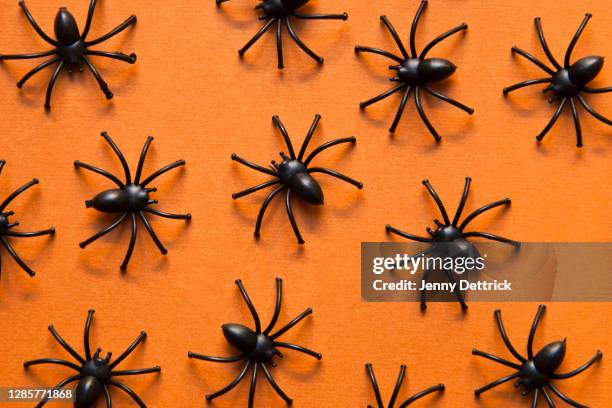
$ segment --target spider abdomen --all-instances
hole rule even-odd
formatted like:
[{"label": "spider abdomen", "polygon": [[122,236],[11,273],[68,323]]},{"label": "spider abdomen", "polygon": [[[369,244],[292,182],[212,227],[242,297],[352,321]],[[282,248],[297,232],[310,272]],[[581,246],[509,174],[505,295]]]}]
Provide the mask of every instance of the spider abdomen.
[{"label": "spider abdomen", "polygon": [[573,64],[568,70],[569,80],[578,86],[584,86],[595,78],[601,70],[604,62],[604,58],[599,56],[589,56],[580,59]]},{"label": "spider abdomen", "polygon": [[92,200],[86,202],[87,207],[92,207],[99,211],[107,213],[117,213],[129,211],[136,211],[141,210],[146,207],[149,200],[149,195],[144,189],[137,185],[129,185],[122,189],[112,189],[104,191],[95,196]]},{"label": "spider abdomen", "polygon": [[304,172],[296,174],[291,180],[290,184],[292,191],[309,204],[316,205],[322,205],[324,202],[324,197],[323,192],[318,182],[309,174]]},{"label": "spider abdomen", "polygon": [[542,348],[535,356],[533,360],[535,366],[538,371],[544,374],[549,375],[553,374],[560,366],[565,356],[566,350],[566,342],[565,341],[557,341],[549,344]]},{"label": "spider abdomen", "polygon": [[59,9],[54,21],[54,29],[57,40],[61,45],[70,45],[80,40],[81,35],[80,34],[76,20],[72,14],[64,7]]},{"label": "spider abdomen", "polygon": [[96,402],[102,391],[102,385],[96,377],[92,376],[86,376],[80,380],[75,391],[74,408],[89,408],[94,407]]}]

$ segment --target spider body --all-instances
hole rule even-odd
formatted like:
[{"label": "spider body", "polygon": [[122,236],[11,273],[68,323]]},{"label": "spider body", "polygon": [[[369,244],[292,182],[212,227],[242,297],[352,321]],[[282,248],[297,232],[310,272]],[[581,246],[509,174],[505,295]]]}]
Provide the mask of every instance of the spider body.
[{"label": "spider body", "polygon": [[45,107],[48,111],[51,107],[50,102],[53,89],[59,75],[64,67],[71,75],[73,67],[77,66],[81,72],[83,64],[91,71],[106,98],[110,100],[114,96],[107,84],[89,59],[90,56],[96,56],[110,58],[123,61],[132,64],[136,62],[136,54],[127,55],[122,53],[91,50],[90,47],[105,41],[136,23],[137,18],[133,15],[108,33],[96,39],[89,41],[87,39],[96,5],[97,0],[91,0],[86,22],[82,33],[79,29],[76,19],[66,7],[59,8],[54,21],[55,40],[47,35],[33,18],[23,0],[20,0],[19,4],[30,23],[41,38],[54,47],[49,51],[27,54],[5,55],[0,54],[0,61],[12,59],[31,59],[54,56],[28,72],[16,85],[20,88],[35,74],[47,67],[57,64],[48,85],[45,102]]},{"label": "spider body", "polygon": [[538,84],[549,84],[543,89],[544,93],[551,92],[552,96],[547,102],[552,103],[560,101],[556,110],[549,122],[536,138],[539,143],[553,126],[561,114],[564,108],[569,102],[576,132],[577,147],[583,146],[581,125],[577,109],[576,100],[591,115],[605,124],[612,125],[612,120],[606,118],[593,109],[583,96],[583,93],[597,94],[611,92],[612,88],[591,88],[587,86],[600,72],[603,67],[604,57],[594,55],[584,57],[572,63],[571,56],[574,48],[582,32],[593,15],[587,13],[566,51],[563,66],[555,59],[547,45],[542,28],[541,20],[538,16],[534,20],[540,43],[547,57],[553,66],[553,69],[529,53],[515,46],[511,50],[515,53],[529,60],[547,73],[549,77],[527,80],[502,89],[505,95],[515,90],[525,87]]},{"label": "spider body", "polygon": [[291,202],[291,195],[295,195],[303,201],[312,205],[322,205],[324,201],[323,191],[317,180],[313,177],[312,173],[323,173],[340,179],[351,184],[360,189],[363,187],[362,183],[333,170],[316,167],[309,167],[310,162],[321,152],[338,144],[357,142],[355,137],[342,138],[330,141],[316,148],[305,158],[306,149],[321,119],[321,115],[315,115],[315,118],[298,154],[296,154],[289,136],[278,116],[273,116],[273,122],[279,129],[284,138],[289,154],[279,153],[282,159],[281,164],[272,159],[270,169],[250,162],[233,153],[231,157],[242,164],[257,171],[273,176],[271,180],[232,195],[234,200],[268,187],[281,184],[268,195],[261,207],[257,220],[254,235],[259,238],[261,225],[265,212],[271,200],[279,193],[285,192],[285,201],[287,214],[299,244],[303,244],[304,242],[294,217]]},{"label": "spider body", "polygon": [[588,361],[580,367],[570,372],[562,374],[556,373],[566,356],[566,340],[552,342],[541,348],[538,352],[534,354],[533,345],[535,334],[541,318],[546,310],[545,305],[540,305],[537,312],[529,335],[527,347],[527,358],[520,354],[514,347],[507,336],[502,320],[500,310],[496,310],[494,314],[499,331],[506,346],[511,353],[519,362],[518,364],[476,349],[472,350],[472,354],[483,357],[516,370],[513,374],[501,378],[476,390],[474,395],[479,396],[483,393],[499,385],[509,381],[516,380],[515,387],[523,386],[522,396],[533,393],[532,407],[537,407],[540,394],[544,397],[549,407],[554,407],[555,405],[548,391],[552,391],[555,395],[568,404],[574,407],[585,407],[564,394],[554,385],[553,381],[574,377],[587,369],[602,358],[603,354],[599,351]]},{"label": "spider body", "polygon": [[[131,354],[134,350],[146,337],[144,330],[129,347],[118,357],[111,362],[112,353],[108,352],[105,358],[100,358],[101,349],[97,348],[95,352],[91,353],[90,336],[90,329],[95,311],[90,309],[85,325],[84,340],[84,357],[77,352],[58,334],[53,325],[49,325],[49,330],[58,342],[79,364],[64,360],[52,358],[37,359],[23,362],[26,369],[33,365],[48,364],[61,365],[72,369],[78,373],[69,377],[57,384],[53,389],[59,390],[71,383],[79,381],[74,392],[74,408],[94,408],[99,398],[104,395],[108,407],[112,406],[110,387],[115,387],[125,391],[141,408],[147,408],[142,400],[132,389],[120,382],[116,381],[116,377],[156,373],[162,371],[159,366],[148,368],[119,371],[115,369],[123,360]],[[35,408],[41,408],[49,401],[45,397]]]},{"label": "spider body", "polygon": [[125,178],[125,182],[107,171],[77,160],[74,164],[76,168],[84,168],[101,175],[115,183],[118,188],[108,189],[96,195],[93,199],[85,201],[85,206],[104,213],[121,214],[116,221],[88,239],[78,244],[83,249],[96,240],[119,226],[129,215],[131,219],[131,227],[132,233],[130,243],[125,258],[120,267],[122,271],[126,270],[135,245],[137,233],[137,216],[141,220],[160,252],[165,255],[168,251],[156,235],[145,214],[147,213],[166,218],[190,220],[192,214],[175,214],[163,212],[151,207],[158,202],[150,198],[150,194],[158,189],[146,187],[156,178],[170,170],[185,165],[185,160],[178,160],[158,170],[145,179],[141,181],[143,167],[149,147],[153,140],[152,136],[148,137],[141,153],[136,173],[133,180],[127,161],[115,143],[105,131],[102,135],[116,153],[123,167]]},{"label": "spider body", "polygon": [[310,0],[263,0],[260,7],[263,12],[268,16],[279,18],[288,17],[298,9],[305,5]]},{"label": "spider body", "polygon": [[258,372],[262,370],[269,383],[276,392],[288,405],[292,405],[292,399],[288,397],[276,382],[267,366],[276,367],[277,364],[273,361],[274,357],[282,358],[283,354],[277,349],[282,348],[298,351],[309,355],[319,360],[323,358],[321,354],[298,345],[277,341],[279,337],[288,331],[306,317],[312,314],[312,309],[308,308],[282,328],[272,332],[278,320],[282,303],[282,279],[276,278],[277,297],[275,310],[272,319],[266,328],[262,329],[260,318],[240,279],[235,281],[252,315],[255,325],[255,330],[241,324],[231,323],[222,325],[223,334],[229,344],[238,350],[239,354],[231,357],[215,357],[188,352],[188,357],[211,362],[228,363],[247,361],[239,375],[229,384],[215,393],[206,395],[206,400],[210,401],[228,392],[237,386],[244,378],[249,370],[253,368],[248,404],[249,408],[253,408]]},{"label": "spider body", "polygon": [[398,92],[403,91],[403,96],[394,120],[388,132],[394,133],[400,121],[410,95],[414,90],[414,98],[418,113],[437,143],[442,139],[428,119],[422,106],[421,91],[424,90],[433,96],[453,105],[470,114],[474,113],[473,109],[432,89],[429,84],[441,81],[451,76],[456,70],[456,65],[446,59],[436,58],[426,58],[427,54],[435,45],[451,35],[467,29],[467,24],[462,24],[437,37],[427,45],[418,53],[416,47],[416,31],[422,12],[427,4],[427,0],[423,0],[413,20],[410,36],[410,51],[407,50],[388,18],[384,15],[380,17],[382,21],[394,39],[401,53],[401,57],[386,50],[358,45],[354,48],[357,53],[366,52],[381,55],[397,63],[389,67],[390,70],[396,71],[396,75],[389,80],[399,84],[393,88],[360,104],[360,108],[364,109],[370,105],[380,101]]}]

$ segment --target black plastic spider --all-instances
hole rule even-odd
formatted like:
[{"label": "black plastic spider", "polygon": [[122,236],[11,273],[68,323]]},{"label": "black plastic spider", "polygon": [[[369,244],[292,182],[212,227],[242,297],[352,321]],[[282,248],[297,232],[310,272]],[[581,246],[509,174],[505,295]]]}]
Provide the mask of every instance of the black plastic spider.
[{"label": "black plastic spider", "polygon": [[287,396],[275,381],[267,366],[277,367],[273,359],[276,356],[283,359],[283,355],[277,348],[284,348],[294,350],[310,355],[320,360],[322,355],[309,349],[293,344],[275,341],[282,335],[288,331],[306,317],[312,313],[312,309],[308,308],[302,313],[282,328],[270,334],[278,320],[280,313],[282,298],[282,279],[276,278],[277,299],[274,314],[268,326],[262,331],[260,320],[256,310],[247,293],[240,279],[235,281],[253,317],[255,324],[255,331],[241,324],[232,323],[222,325],[223,334],[227,341],[235,348],[240,351],[240,355],[229,357],[214,357],[188,352],[188,357],[208,361],[222,363],[232,363],[247,360],[246,364],[238,376],[228,385],[215,393],[206,395],[206,400],[210,401],[230,391],[242,381],[250,368],[253,368],[248,404],[249,408],[253,408],[258,370],[261,369],[269,382],[278,395],[285,400],[288,405],[292,405],[292,399]]},{"label": "black plastic spider", "polygon": [[27,18],[40,37],[56,48],[47,51],[29,54],[7,55],[0,55],[0,61],[12,59],[31,59],[45,57],[54,55],[55,57],[42,63],[30,71],[17,83],[17,87],[21,88],[29,78],[45,68],[54,64],[58,64],[48,84],[45,102],[45,109],[50,110],[50,101],[53,88],[63,67],[67,68],[69,74],[72,74],[72,67],[78,65],[80,71],[83,71],[83,62],[89,68],[107,99],[113,98],[113,94],[106,83],[87,56],[96,56],[116,59],[133,64],[136,60],[136,54],[127,55],[122,53],[91,50],[88,48],[105,41],[136,23],[137,19],[134,14],[108,33],[94,40],[86,41],[90,28],[97,0],[91,0],[84,31],[80,32],[75,18],[65,7],[61,7],[56,14],[54,25],[56,40],[48,36],[35,21],[25,4],[24,0],[20,0],[19,4]]},{"label": "black plastic spider", "polygon": [[427,117],[423,109],[421,99],[421,88],[430,94],[463,110],[469,114],[473,114],[473,109],[432,89],[428,83],[444,80],[453,74],[457,67],[450,61],[438,58],[425,58],[430,50],[441,41],[458,32],[465,30],[469,27],[464,23],[444,33],[433,40],[423,48],[420,55],[417,51],[415,41],[416,29],[423,10],[427,4],[427,0],[423,0],[413,20],[410,36],[410,54],[409,54],[391,23],[385,15],[380,17],[383,22],[393,37],[403,57],[381,49],[356,45],[355,52],[368,52],[384,56],[398,63],[388,68],[397,72],[397,76],[390,78],[390,81],[399,82],[397,86],[383,93],[360,104],[361,110],[403,89],[404,93],[394,120],[388,132],[394,133],[404,111],[410,93],[414,89],[414,99],[419,115],[437,142],[441,141],[441,138]]},{"label": "black plastic spider", "polygon": [[157,236],[144,213],[145,212],[165,218],[191,220],[191,214],[175,214],[163,212],[150,207],[159,201],[150,199],[149,194],[158,190],[146,187],[159,176],[174,168],[185,165],[185,160],[178,160],[156,171],[142,181],[141,177],[144,163],[148,149],[154,138],[150,135],[146,141],[141,153],[136,173],[133,182],[127,161],[117,146],[106,132],[100,133],[116,153],[123,167],[125,178],[125,182],[107,171],[76,160],[74,164],[76,168],[84,168],[106,177],[115,183],[119,188],[111,189],[101,192],[92,199],[85,202],[87,208],[91,207],[103,213],[122,214],[117,220],[79,245],[82,249],[117,227],[130,215],[131,219],[131,240],[125,257],[120,267],[122,271],[126,270],[135,245],[137,233],[137,214],[160,251],[164,256],[168,252]]},{"label": "black plastic spider", "polygon": [[582,147],[582,133],[579,118],[576,107],[575,99],[577,99],[587,112],[604,123],[612,126],[612,121],[606,118],[594,110],[580,93],[584,92],[593,94],[611,92],[612,87],[604,88],[590,88],[585,86],[598,75],[603,66],[604,58],[600,56],[590,56],[582,58],[572,64],[570,60],[572,52],[581,34],[592,15],[587,13],[566,51],[563,67],[558,63],[552,54],[545,39],[542,29],[540,16],[535,18],[535,25],[543,50],[555,69],[552,69],[532,55],[514,45],[511,50],[532,62],[550,75],[549,78],[532,79],[504,88],[502,93],[506,94],[520,88],[532,85],[546,83],[550,84],[543,91],[544,93],[552,91],[553,95],[548,102],[552,103],[560,100],[558,108],[549,122],[540,134],[536,137],[536,141],[541,141],[555,123],[569,100],[576,131],[577,147]]},{"label": "black plastic spider", "polygon": [[[439,251],[449,251],[449,243],[454,244],[451,249],[456,257],[462,256],[475,257],[479,256],[478,251],[466,238],[479,237],[510,244],[519,248],[521,243],[510,239],[484,232],[464,232],[464,230],[471,221],[479,215],[493,208],[504,205],[510,205],[511,199],[507,198],[490,203],[479,208],[471,213],[459,225],[459,221],[469,193],[471,178],[466,176],[465,186],[461,200],[451,223],[451,221],[441,200],[427,179],[422,181],[435,201],[442,215],[444,223],[434,218],[437,227],[434,231],[430,227],[425,228],[431,237],[422,237],[401,231],[387,224],[386,231],[415,241],[432,243],[432,247],[423,253],[429,254]],[[460,291],[456,287],[455,294],[463,310],[468,308]],[[421,309],[426,309],[425,292],[421,291]],[[446,270],[447,278],[451,283],[455,282],[452,271]],[[426,269],[422,277],[422,282],[427,282],[430,271]],[[442,245],[436,247],[438,243]]]},{"label": "black plastic spider", "polygon": [[[149,368],[119,371],[114,369],[146,338],[146,334],[143,330],[136,340],[117,358],[111,363],[111,351],[103,360],[100,356],[102,349],[98,348],[92,356],[90,347],[89,332],[95,310],[89,310],[85,326],[84,339],[84,348],[85,354],[84,358],[71,347],[56,331],[53,325],[48,326],[49,330],[61,346],[76,359],[81,366],[69,361],[52,358],[37,359],[23,362],[26,369],[30,366],[40,364],[51,364],[62,365],[73,369],[79,373],[63,380],[53,388],[57,390],[75,381],[79,381],[75,393],[74,408],[94,408],[99,397],[104,394],[108,408],[112,405],[109,385],[116,387],[126,392],[142,408],[147,407],[137,394],[125,385],[113,379],[113,377],[145,374],[149,373],[160,372],[161,368],[157,366]],[[40,408],[49,401],[45,397],[35,408]]]},{"label": "black plastic spider", "polygon": [[311,161],[320,153],[326,149],[341,143],[356,143],[356,138],[352,136],[346,138],[336,139],[325,143],[316,148],[304,159],[305,152],[321,118],[317,113],[297,156],[296,155],[289,136],[278,116],[273,116],[273,122],[279,129],[284,138],[289,152],[289,157],[283,152],[279,152],[283,162],[278,163],[274,160],[271,161],[270,169],[255,164],[243,159],[234,153],[231,158],[252,169],[276,177],[271,180],[232,195],[236,199],[273,185],[281,184],[266,197],[258,215],[254,235],[259,238],[262,219],[267,208],[272,199],[279,193],[286,190],[286,208],[289,219],[299,244],[305,244],[303,240],[294,217],[291,204],[291,194],[294,193],[306,203],[314,205],[323,205],[324,199],[323,192],[318,182],[312,177],[311,173],[323,173],[338,178],[351,184],[360,189],[364,187],[362,183],[333,170],[317,167],[308,167]]},{"label": "black plastic spider", "polygon": [[[445,384],[438,384],[416,394],[412,396],[399,405],[399,408],[404,408],[421,398],[431,393],[438,391],[445,391]],[[385,408],[376,379],[372,368],[372,364],[367,363],[366,366],[374,391],[377,402],[377,408]],[[400,371],[397,382],[388,405],[388,408],[394,408],[396,400],[403,382],[406,369],[406,365],[400,365]],[[368,408],[375,408],[371,405],[368,405]]]},{"label": "black plastic spider", "polygon": [[[249,48],[256,43],[271,26],[276,22],[276,34],[278,65],[279,70],[284,68],[283,58],[282,37],[282,28],[284,23],[290,36],[297,45],[308,55],[320,64],[324,63],[324,59],[315,53],[303,43],[294,30],[291,21],[291,17],[310,20],[318,19],[333,20],[348,20],[348,13],[336,14],[307,14],[297,11],[309,2],[309,0],[263,0],[254,8],[262,10],[264,15],[260,16],[258,20],[266,20],[265,24],[245,46],[239,50],[240,56],[244,55]],[[216,0],[217,5],[229,0]]]},{"label": "black plastic spider", "polygon": [[[11,223],[8,218],[15,213],[12,211],[5,211],[6,207],[18,196],[26,190],[39,183],[39,179],[33,179],[10,194],[0,205],[0,241],[5,247],[11,256],[28,275],[33,276],[36,274],[18,255],[10,243],[8,237],[19,238],[23,238],[34,237],[51,234],[52,236],[55,232],[55,228],[51,227],[45,230],[30,232],[20,232],[13,231],[11,230],[20,223],[16,221]],[[7,161],[4,160],[0,160],[0,174]],[[0,276],[1,274],[1,264],[0,266]]]},{"label": "black plastic spider", "polygon": [[587,369],[593,364],[601,359],[603,355],[601,351],[597,351],[594,357],[580,367],[570,372],[563,374],[554,373],[560,366],[565,356],[566,350],[566,340],[553,342],[545,346],[534,355],[533,344],[535,333],[539,322],[546,308],[544,305],[540,305],[531,329],[527,345],[528,359],[518,353],[509,340],[504,327],[499,309],[494,313],[499,331],[506,346],[511,353],[520,363],[514,363],[487,353],[474,349],[472,354],[486,358],[519,371],[499,379],[475,391],[476,396],[503,383],[516,379],[515,387],[523,386],[525,390],[521,393],[524,397],[534,390],[532,408],[537,406],[540,393],[542,393],[549,407],[554,408],[555,404],[548,393],[547,388],[568,404],[574,407],[587,407],[574,401],[561,392],[551,381],[574,377]]}]

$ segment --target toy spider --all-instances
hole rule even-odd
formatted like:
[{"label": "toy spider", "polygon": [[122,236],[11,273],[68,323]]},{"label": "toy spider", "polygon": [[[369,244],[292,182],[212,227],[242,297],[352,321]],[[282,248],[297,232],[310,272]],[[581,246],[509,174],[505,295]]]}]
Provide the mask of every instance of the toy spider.
[{"label": "toy spider", "polygon": [[[307,14],[297,11],[309,2],[309,0],[262,0],[254,9],[260,9],[264,14],[258,18],[267,22],[264,25],[246,45],[239,50],[239,55],[243,56],[250,47],[255,44],[272,25],[276,22],[276,35],[278,66],[279,70],[284,68],[283,58],[282,33],[283,23],[284,23],[290,36],[297,45],[308,55],[321,65],[325,60],[314,52],[302,42],[293,28],[291,21],[291,17],[309,20],[321,19],[328,20],[348,20],[348,13],[336,14]],[[217,5],[218,5],[228,0],[216,0]]]},{"label": "toy spider", "polygon": [[419,115],[437,142],[441,141],[441,138],[425,114],[421,100],[421,88],[430,94],[463,110],[469,114],[473,114],[473,109],[455,100],[432,89],[428,83],[444,80],[455,72],[456,66],[448,60],[437,58],[425,58],[430,50],[436,45],[448,37],[458,32],[465,30],[469,27],[464,23],[444,33],[433,40],[418,54],[415,43],[416,30],[422,13],[427,4],[427,0],[422,1],[413,21],[410,36],[410,55],[388,18],[384,15],[380,17],[382,21],[393,37],[401,53],[402,58],[386,50],[358,45],[354,48],[356,52],[368,52],[384,56],[398,63],[389,67],[390,70],[397,71],[397,75],[389,80],[400,83],[393,88],[360,104],[360,108],[364,109],[368,106],[386,98],[391,95],[403,90],[403,95],[396,116],[388,132],[394,133],[404,111],[410,93],[414,89],[414,99]]},{"label": "toy spider", "polygon": [[[404,408],[421,398],[431,393],[438,391],[445,391],[445,384],[438,384],[416,394],[412,396],[399,405],[399,408]],[[372,368],[372,364],[367,363],[366,366],[374,391],[377,402],[377,408],[384,408],[384,406],[378,385]],[[388,408],[394,408],[399,391],[403,382],[406,369],[406,365],[400,365],[400,371],[397,382],[388,405]],[[368,408],[375,408],[371,405],[368,405]]]},{"label": "toy spider", "polygon": [[592,15],[587,13],[566,51],[563,66],[558,63],[552,54],[545,39],[542,29],[540,16],[535,18],[535,25],[543,50],[554,67],[552,69],[532,55],[514,45],[511,50],[529,60],[550,75],[551,77],[528,80],[502,89],[505,95],[517,89],[532,85],[546,83],[550,84],[542,91],[546,93],[552,91],[553,95],[548,102],[560,101],[558,108],[547,125],[535,139],[540,142],[556,122],[568,101],[570,106],[575,126],[577,141],[577,147],[582,147],[582,132],[576,105],[576,99],[592,116],[606,124],[612,125],[612,121],[606,118],[594,110],[587,102],[581,94],[583,92],[594,94],[612,92],[612,87],[604,88],[590,88],[585,86],[598,75],[603,66],[604,58],[600,56],[590,56],[582,58],[572,64],[571,59],[572,52],[581,34]]},{"label": "toy spider", "polygon": [[52,91],[61,71],[64,66],[71,75],[73,66],[78,65],[80,71],[83,71],[83,63],[88,67],[108,100],[114,97],[104,80],[89,59],[88,56],[96,56],[116,59],[133,64],[136,60],[136,54],[127,55],[122,53],[92,50],[88,48],[105,41],[121,32],[130,26],[136,24],[137,18],[133,15],[108,33],[96,39],[89,41],[85,40],[89,32],[97,0],[91,0],[84,30],[80,32],[75,17],[64,7],[59,8],[55,18],[54,27],[56,39],[53,39],[45,33],[31,15],[24,1],[20,0],[19,3],[26,17],[40,37],[55,48],[47,51],[27,54],[7,55],[0,55],[0,61],[12,59],[32,59],[50,56],[55,56],[29,71],[17,84],[17,88],[21,88],[29,78],[45,68],[57,64],[49,82],[46,93],[45,108],[49,111]]},{"label": "toy spider", "polygon": [[[125,385],[113,379],[113,377],[145,374],[149,373],[160,372],[161,368],[157,366],[149,368],[119,371],[114,369],[146,338],[146,334],[143,330],[136,340],[117,358],[111,363],[112,352],[108,352],[104,360],[100,356],[102,349],[98,348],[92,355],[90,346],[89,333],[95,310],[89,310],[84,333],[84,348],[85,354],[84,358],[71,347],[56,331],[53,325],[48,326],[49,330],[61,346],[79,362],[81,366],[69,361],[51,358],[32,360],[23,363],[26,369],[30,366],[40,364],[53,364],[66,366],[73,369],[79,373],[65,379],[55,386],[54,390],[60,389],[73,382],[78,381],[75,393],[74,408],[94,408],[99,397],[104,394],[107,406],[110,408],[112,404],[110,391],[108,386],[113,386],[124,391],[142,408],[147,408],[140,397],[131,389]],[[35,408],[40,408],[49,401],[46,397]]]},{"label": "toy spider", "polygon": [[284,356],[277,348],[284,348],[294,350],[310,355],[320,360],[322,355],[309,349],[293,344],[275,341],[282,335],[288,331],[306,317],[312,313],[312,309],[308,308],[285,326],[271,334],[280,314],[282,295],[282,279],[276,278],[277,299],[274,314],[268,326],[262,331],[260,320],[256,310],[249,297],[240,279],[235,281],[253,317],[255,324],[255,331],[241,324],[230,323],[222,326],[223,333],[227,341],[241,353],[231,357],[214,357],[188,352],[188,357],[208,361],[222,363],[232,363],[247,360],[240,374],[228,385],[215,393],[206,395],[206,400],[210,401],[230,391],[242,381],[250,368],[253,368],[249,397],[248,407],[253,408],[258,373],[260,368],[274,390],[288,405],[292,405],[292,399],[288,397],[275,381],[267,366],[277,367],[273,359],[277,355],[280,359]]},{"label": "toy spider", "polygon": [[362,183],[335,171],[330,169],[317,167],[308,167],[311,161],[321,152],[333,146],[344,143],[356,143],[356,138],[352,136],[346,138],[336,139],[325,143],[316,148],[304,159],[305,152],[321,118],[317,113],[306,137],[303,142],[297,157],[296,155],[291,140],[284,126],[277,115],[272,117],[273,121],[283,136],[289,152],[289,157],[284,152],[280,152],[281,164],[272,159],[270,169],[258,165],[243,159],[234,153],[230,158],[246,166],[263,173],[271,175],[275,178],[258,185],[232,195],[236,199],[277,184],[281,184],[266,197],[258,215],[254,235],[259,238],[262,219],[269,204],[276,195],[286,190],[285,200],[287,214],[299,244],[304,243],[292,211],[291,198],[293,193],[308,204],[317,205],[322,205],[324,200],[323,192],[318,182],[310,174],[315,173],[323,173],[338,178],[355,186],[360,189],[364,187]]},{"label": "toy spider", "polygon": [[[6,207],[18,196],[26,190],[39,183],[39,179],[33,179],[10,194],[0,205],[0,240],[11,256],[28,275],[33,276],[36,274],[18,255],[10,243],[8,237],[21,238],[35,237],[49,234],[52,235],[56,232],[54,227],[45,230],[30,232],[20,232],[13,231],[11,230],[20,223],[16,221],[11,223],[8,218],[15,213],[12,211],[5,211]],[[7,161],[4,160],[0,160],[0,174]]]},{"label": "toy spider", "polygon": [[76,160],[74,164],[76,168],[84,168],[106,177],[115,183],[119,187],[101,192],[92,199],[85,202],[87,208],[92,207],[100,212],[117,214],[121,214],[117,220],[79,245],[82,249],[119,226],[129,215],[131,219],[131,240],[125,257],[120,267],[122,271],[126,270],[135,245],[137,233],[137,215],[164,256],[168,252],[157,236],[144,213],[148,213],[166,218],[190,220],[192,214],[175,214],[163,212],[149,206],[159,201],[150,199],[149,194],[158,190],[147,186],[155,179],[168,171],[185,164],[185,160],[178,160],[156,171],[142,181],[141,177],[144,163],[148,149],[154,138],[149,135],[142,150],[133,182],[127,161],[115,143],[106,132],[100,133],[116,153],[123,167],[125,178],[125,182],[107,171]]},{"label": "toy spider", "polygon": [[540,305],[531,329],[527,345],[528,359],[518,353],[511,343],[506,333],[502,320],[500,310],[496,310],[494,314],[502,338],[507,348],[519,362],[519,364],[511,362],[487,353],[474,349],[472,354],[486,358],[519,371],[497,380],[475,391],[476,396],[503,383],[516,379],[515,387],[524,386],[524,390],[521,394],[526,397],[532,390],[534,394],[532,408],[536,407],[541,393],[543,395],[549,407],[554,407],[555,405],[547,390],[547,388],[568,404],[574,407],[585,407],[564,394],[553,384],[553,380],[559,380],[574,377],[587,369],[593,364],[601,359],[603,355],[601,351],[597,351],[594,357],[580,367],[570,372],[563,374],[555,373],[563,361],[566,351],[566,340],[553,342],[545,346],[534,355],[533,350],[533,341],[538,324],[546,308],[544,305]]},{"label": "toy spider", "polygon": [[[451,221],[441,200],[427,179],[422,181],[435,201],[442,215],[444,223],[434,218],[437,227],[434,231],[430,227],[425,228],[431,237],[422,237],[401,231],[387,224],[386,231],[415,241],[432,243],[432,247],[423,254],[428,254],[438,250],[448,251],[448,243],[453,243],[453,251],[456,251],[455,256],[477,257],[478,252],[474,245],[466,239],[475,236],[510,244],[516,247],[520,247],[520,242],[485,232],[464,232],[464,230],[471,221],[479,215],[493,208],[504,205],[510,205],[511,199],[507,198],[490,203],[479,208],[471,213],[459,225],[459,221],[469,193],[471,178],[466,176],[465,186],[461,200],[451,223]],[[455,294],[463,310],[468,308],[460,291],[456,287]],[[421,291],[421,310],[426,309],[425,292]],[[451,283],[455,282],[452,271],[446,270],[447,278]],[[426,269],[422,278],[422,282],[428,281],[430,271]],[[442,243],[441,247],[436,248],[436,243]]]}]

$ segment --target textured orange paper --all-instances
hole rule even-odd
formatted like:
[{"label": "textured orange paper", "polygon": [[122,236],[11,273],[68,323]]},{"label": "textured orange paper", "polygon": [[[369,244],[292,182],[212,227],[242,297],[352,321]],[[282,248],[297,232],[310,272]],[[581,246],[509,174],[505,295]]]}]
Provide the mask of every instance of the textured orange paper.
[{"label": "textured orange paper", "polygon": [[[212,1],[100,1],[90,35],[104,34],[133,13],[138,16],[138,25],[97,48],[139,54],[135,65],[95,58],[96,63],[116,98],[107,103],[90,74],[62,75],[54,92],[52,113],[42,110],[49,71],[39,74],[20,91],[14,85],[36,62],[10,60],[0,65],[0,157],[9,161],[0,179],[0,190],[6,194],[35,176],[42,182],[11,205],[25,231],[56,225],[57,236],[16,241],[15,248],[39,274],[30,280],[3,250],[0,310],[0,386],[53,385],[69,375],[71,370],[51,366],[22,369],[23,360],[45,357],[69,358],[46,329],[52,322],[65,339],[82,351],[82,331],[88,308],[97,309],[92,333],[94,345],[119,354],[144,328],[150,337],[122,366],[126,369],[161,364],[162,374],[125,379],[151,407],[196,407],[205,405],[204,395],[225,386],[237,373],[238,367],[187,360],[186,351],[229,355],[219,325],[229,321],[252,323],[233,280],[241,276],[264,321],[270,319],[274,304],[274,276],[284,277],[285,293],[281,324],[311,305],[315,313],[285,338],[324,353],[322,362],[288,351],[273,374],[298,407],[356,407],[375,402],[363,363],[373,362],[383,392],[388,399],[401,363],[408,364],[408,377],[400,398],[442,381],[448,386],[443,396],[421,400],[418,407],[524,407],[529,405],[509,383],[475,399],[472,390],[509,372],[503,367],[470,355],[473,346],[509,358],[493,321],[493,310],[501,306],[511,339],[523,351],[536,304],[473,304],[465,316],[456,304],[432,304],[424,316],[415,304],[369,304],[360,302],[359,263],[360,241],[387,241],[383,226],[388,223],[420,234],[438,214],[421,181],[428,177],[452,212],[458,202],[466,174],[474,178],[467,210],[508,195],[513,201],[509,210],[496,210],[479,218],[473,227],[523,241],[611,241],[610,219],[612,130],[581,111],[585,148],[576,150],[572,117],[566,112],[540,146],[533,139],[554,112],[536,86],[502,97],[502,87],[542,75],[538,68],[509,54],[515,44],[544,59],[533,25],[533,17],[540,15],[552,51],[560,59],[586,11],[595,14],[574,51],[575,58],[592,54],[612,56],[612,16],[609,1],[524,1],[432,0],[419,27],[418,46],[465,20],[470,30],[439,45],[430,55],[448,58],[459,67],[454,76],[436,88],[477,109],[472,117],[440,101],[425,98],[426,111],[444,139],[436,146],[410,103],[394,138],[387,133],[400,99],[391,97],[361,113],[357,104],[389,88],[386,59],[372,55],[355,56],[355,43],[396,50],[392,40],[379,21],[379,14],[387,14],[405,40],[418,1],[313,0],[309,9],[316,12],[349,12],[349,21],[313,21],[295,23],[301,39],[327,59],[320,68],[285,35],[285,71],[277,71],[274,35],[268,34],[240,60],[236,51],[261,27],[253,12],[254,0],[232,0],[218,9]],[[315,113],[324,115],[311,147],[336,137],[357,136],[358,145],[327,151],[316,162],[359,179],[366,185],[362,191],[325,176],[318,176],[327,196],[324,208],[294,207],[307,245],[297,246],[280,199],[268,208],[259,243],[251,235],[264,192],[233,202],[230,194],[267,179],[229,160],[232,152],[265,165],[284,148],[280,134],[272,127],[271,116],[278,113],[297,144],[303,139]],[[147,134],[156,136],[145,167],[147,173],[182,157],[188,166],[158,179],[160,210],[193,213],[192,223],[154,218],[152,224],[171,252],[161,257],[142,225],[128,273],[122,275],[118,268],[130,240],[127,224],[83,251],[77,244],[113,220],[83,206],[83,201],[111,185],[105,178],[72,167],[76,158],[121,174],[121,166],[98,132],[108,130],[134,167]],[[605,358],[585,374],[562,383],[559,388],[577,400],[595,408],[612,406],[611,304],[551,303],[538,332],[536,346],[568,336],[568,354],[562,370],[570,370],[586,361],[600,347]],[[0,51],[4,53],[44,51],[48,46],[34,34],[15,0],[0,0]],[[49,33],[58,7],[66,5],[83,25],[89,3],[85,0],[28,0],[33,15]],[[217,407],[247,406],[247,381],[212,404]],[[263,378],[258,384],[257,407],[285,406]],[[587,98],[600,113],[612,117],[612,94]],[[612,85],[612,65],[606,65],[593,86]],[[115,407],[134,406],[126,395],[113,390]]]}]

